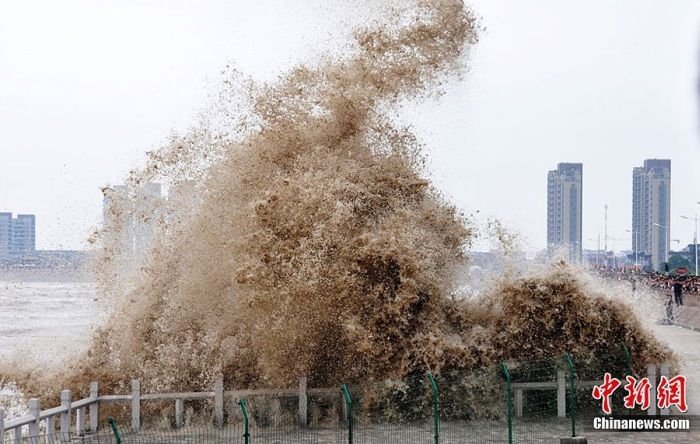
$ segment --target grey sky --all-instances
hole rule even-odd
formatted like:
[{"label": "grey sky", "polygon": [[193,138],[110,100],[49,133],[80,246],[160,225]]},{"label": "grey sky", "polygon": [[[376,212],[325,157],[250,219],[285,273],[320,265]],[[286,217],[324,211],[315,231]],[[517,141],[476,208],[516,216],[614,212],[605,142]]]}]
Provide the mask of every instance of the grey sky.
[{"label": "grey sky", "polygon": [[[521,232],[532,250],[544,247],[546,236],[546,172],[562,161],[584,162],[584,246],[595,247],[591,239],[603,230],[603,204],[609,204],[609,233],[621,239],[614,246],[629,248],[632,167],[651,157],[672,158],[672,238],[687,244],[692,240],[692,224],[680,218],[700,210],[700,157],[697,82],[700,48],[700,2],[694,0],[648,1],[557,1],[477,0],[471,2],[486,29],[471,56],[471,70],[463,82],[448,84],[448,93],[437,102],[421,103],[402,114],[428,145],[431,175],[450,199],[469,212],[478,210],[481,220],[494,215]],[[89,230],[101,220],[101,185],[121,182],[127,171],[143,162],[143,153],[158,146],[172,130],[185,130],[206,100],[207,90],[228,60],[253,77],[268,79],[297,62],[333,46],[360,15],[342,15],[353,9],[345,1],[333,6],[321,1],[122,1],[116,2],[1,2],[0,12],[0,211],[37,213],[38,248],[81,248]]]}]

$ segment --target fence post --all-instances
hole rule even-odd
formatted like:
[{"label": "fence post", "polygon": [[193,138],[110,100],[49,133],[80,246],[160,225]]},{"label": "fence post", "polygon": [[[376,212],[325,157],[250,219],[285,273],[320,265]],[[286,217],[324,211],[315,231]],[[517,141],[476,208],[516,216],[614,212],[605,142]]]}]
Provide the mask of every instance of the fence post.
[{"label": "fence post", "polygon": [[341,388],[341,391],[344,397],[347,408],[348,432],[348,444],[353,444],[353,417],[352,400],[349,392],[346,385],[344,383]]},{"label": "fence post", "polygon": [[[670,374],[670,368],[669,364],[665,363],[662,363],[660,367],[660,376],[665,376],[667,380],[668,379]],[[665,416],[669,415],[669,408],[664,408],[660,410],[659,414]]]},{"label": "fence post", "polygon": [[523,414],[523,389],[516,388],[512,391],[514,391],[514,397],[515,417],[518,418],[522,418]]},{"label": "fence post", "polygon": [[628,371],[628,375],[633,376],[635,376],[632,370],[631,361],[631,356],[629,351],[625,343],[621,341],[621,346],[625,357],[627,370]]},{"label": "fence post", "polygon": [[70,442],[71,418],[71,390],[63,390],[61,393],[61,406],[68,410],[61,413],[60,418],[60,426],[61,442]]},{"label": "fence post", "polygon": [[647,415],[655,416],[657,412],[657,393],[656,370],[656,365],[650,364],[647,368],[647,377],[649,381],[650,385],[650,404],[647,410]]},{"label": "fence post", "polygon": [[215,381],[215,386],[214,390],[215,394],[214,404],[215,420],[217,427],[223,427],[224,423],[224,394],[223,375],[219,375]]},{"label": "fence post", "polygon": [[341,411],[342,419],[347,422],[348,414],[348,407],[346,402],[344,402],[343,396],[344,396],[341,392]]},{"label": "fence post", "polygon": [[565,353],[565,358],[569,372],[570,388],[570,404],[571,416],[572,438],[576,436],[576,430],[575,428],[577,411],[576,410],[576,403],[575,380],[575,376],[573,360],[569,353]]},{"label": "fence post", "polygon": [[249,417],[245,400],[241,398],[238,402],[238,403],[241,407],[244,419],[244,444],[249,444],[250,440],[249,427]]},{"label": "fence post", "polygon": [[28,425],[28,436],[36,438],[39,434],[40,401],[36,398],[31,398],[28,403],[29,413],[31,415],[35,418],[33,422]]},{"label": "fence post", "polygon": [[566,391],[565,372],[561,370],[557,370],[557,375],[556,379],[557,383],[557,418],[566,418]]},{"label": "fence post", "polygon": [[439,444],[439,394],[437,384],[432,373],[428,373],[428,378],[432,389],[433,397],[433,406],[434,428],[434,440],[435,444]]},{"label": "fence post", "polygon": [[140,380],[134,379],[131,384],[132,388],[132,400],[132,431],[139,432],[140,428]]},{"label": "fence post", "polygon": [[[46,433],[46,443],[49,444],[54,444],[55,423],[55,419],[52,415],[46,419],[47,428]],[[0,444],[3,440],[0,438]],[[0,433],[0,437],[3,436]]]},{"label": "fence post", "polygon": [[76,411],[76,432],[77,436],[84,436],[85,414],[85,407],[79,407]]},{"label": "fence post", "polygon": [[90,385],[90,396],[95,402],[89,406],[90,412],[90,432],[96,432],[98,428],[99,420],[99,403],[98,399],[99,395],[99,386],[98,382],[92,382]]},{"label": "fence post", "polygon": [[121,444],[121,435],[117,427],[116,421],[115,421],[113,417],[109,416],[108,421],[112,429],[113,433],[115,437],[116,444]]},{"label": "fence post", "polygon": [[511,376],[508,370],[507,366],[504,361],[501,365],[502,370],[506,380],[506,392],[507,412],[508,434],[508,440],[509,444],[513,444],[512,423],[512,417],[511,394]]},{"label": "fence post", "polygon": [[308,406],[307,383],[307,377],[301,377],[299,380],[298,418],[299,424],[302,426],[306,426],[308,423]]},{"label": "fence post", "polygon": [[183,421],[184,403],[183,399],[176,399],[175,404],[175,422],[176,428],[181,428],[183,425]]}]

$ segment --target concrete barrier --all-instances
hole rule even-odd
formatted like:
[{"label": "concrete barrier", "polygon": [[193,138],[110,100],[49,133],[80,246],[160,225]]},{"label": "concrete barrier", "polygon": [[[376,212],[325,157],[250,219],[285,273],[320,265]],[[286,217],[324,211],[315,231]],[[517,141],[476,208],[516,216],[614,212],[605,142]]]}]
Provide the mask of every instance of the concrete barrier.
[{"label": "concrete barrier", "polygon": [[700,308],[700,295],[696,294],[683,294],[682,297],[684,305],[685,308],[685,306],[692,307],[696,307]]},{"label": "concrete barrier", "polygon": [[[677,325],[693,329],[700,331],[700,306],[686,304],[686,301],[691,299],[684,297],[684,305],[679,307],[674,306],[674,320]],[[693,294],[692,303],[697,303],[696,299],[700,299],[694,296]]]}]

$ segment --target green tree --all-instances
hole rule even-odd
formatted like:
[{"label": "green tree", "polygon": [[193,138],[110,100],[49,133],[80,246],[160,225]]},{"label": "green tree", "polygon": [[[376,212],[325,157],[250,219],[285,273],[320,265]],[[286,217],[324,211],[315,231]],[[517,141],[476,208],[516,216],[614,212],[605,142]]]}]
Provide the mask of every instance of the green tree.
[{"label": "green tree", "polygon": [[694,271],[693,269],[694,267],[686,257],[679,255],[671,255],[668,261],[669,267],[669,271],[672,271],[680,267],[686,267],[691,275]]}]

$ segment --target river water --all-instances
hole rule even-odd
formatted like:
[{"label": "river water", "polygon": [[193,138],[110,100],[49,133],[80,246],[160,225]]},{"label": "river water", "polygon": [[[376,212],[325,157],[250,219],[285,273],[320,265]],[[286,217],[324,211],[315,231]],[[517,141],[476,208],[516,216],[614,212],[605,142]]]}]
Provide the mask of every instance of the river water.
[{"label": "river water", "polygon": [[0,362],[19,360],[46,364],[60,362],[64,357],[82,349],[88,342],[93,328],[102,321],[95,298],[95,285],[90,283],[54,282],[20,282],[0,281]]}]

